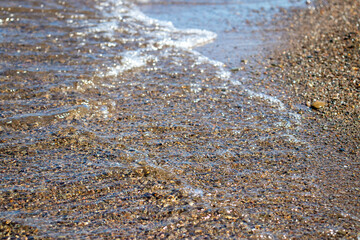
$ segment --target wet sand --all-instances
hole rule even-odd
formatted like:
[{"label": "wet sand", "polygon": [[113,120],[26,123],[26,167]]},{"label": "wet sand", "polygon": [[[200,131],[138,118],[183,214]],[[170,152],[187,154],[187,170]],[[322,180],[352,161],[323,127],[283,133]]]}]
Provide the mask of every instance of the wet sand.
[{"label": "wet sand", "polygon": [[[113,126],[114,135],[122,135],[122,141],[116,144],[110,141],[99,141],[94,133],[76,129],[82,116],[68,117],[69,125],[40,142],[30,145],[18,145],[1,149],[1,172],[11,180],[11,174],[23,177],[5,183],[9,189],[15,185],[15,189],[1,193],[1,210],[9,215],[1,219],[0,236],[5,238],[50,238],[71,237],[71,232],[76,232],[77,237],[134,239],[225,238],[281,239],[356,238],[360,230],[359,217],[359,85],[359,32],[358,21],[359,1],[331,1],[329,6],[318,6],[313,10],[302,10],[289,13],[288,19],[276,18],[279,27],[289,26],[286,38],[290,44],[281,46],[267,57],[256,56],[248,64],[229,61],[235,75],[249,77],[247,84],[255,91],[265,86],[274,96],[281,97],[286,106],[301,115],[302,126],[298,133],[307,140],[308,145],[279,138],[274,129],[263,127],[264,115],[268,114],[277,120],[277,112],[267,112],[260,106],[247,102],[245,93],[216,88],[200,92],[201,105],[194,105],[190,86],[173,87],[172,103],[181,114],[174,114],[169,106],[163,105],[161,92],[168,89],[153,89],[147,92],[137,89],[129,92],[129,103],[139,103],[131,108],[126,102],[118,107],[122,113],[110,119],[98,119],[90,123],[99,128],[98,132],[107,132],[101,126]],[[154,101],[156,105],[145,104],[149,109],[163,107],[164,113],[148,116],[137,112],[143,103],[142,95]],[[231,123],[241,116],[252,118],[260,124],[242,125],[235,135]],[[314,100],[325,101],[325,107],[318,109],[310,108]],[[22,212],[24,220],[11,221],[11,215]],[[190,76],[161,73],[174,80]],[[213,118],[204,124],[198,118],[208,116],[209,112]],[[30,126],[13,125],[23,131],[32,131]],[[130,135],[131,131],[136,123],[136,135]],[[57,179],[47,177],[59,172]],[[323,22],[334,21],[330,28]],[[171,162],[183,164],[172,167]],[[254,148],[247,141],[257,143]],[[209,82],[218,81],[214,76]],[[150,165],[147,158],[155,161]],[[42,172],[35,171],[39,165]],[[160,126],[156,121],[164,121]],[[28,192],[28,187],[36,190]],[[103,168],[106,163],[111,167]],[[41,220],[41,227],[36,227]],[[145,158],[143,152],[149,153]]]}]

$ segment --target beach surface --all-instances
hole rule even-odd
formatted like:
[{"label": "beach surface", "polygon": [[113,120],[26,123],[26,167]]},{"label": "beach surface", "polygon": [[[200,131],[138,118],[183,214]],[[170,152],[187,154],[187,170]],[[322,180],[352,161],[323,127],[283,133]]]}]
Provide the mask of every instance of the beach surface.
[{"label": "beach surface", "polygon": [[190,1],[135,1],[139,8],[127,1],[89,0],[61,2],[57,1],[17,1],[0,3],[0,94],[0,238],[51,239],[67,238],[88,239],[108,238],[115,239],[224,239],[355,239],[360,237],[359,120],[360,80],[360,2],[335,0],[307,2],[295,1],[243,1],[200,1],[195,4]]}]

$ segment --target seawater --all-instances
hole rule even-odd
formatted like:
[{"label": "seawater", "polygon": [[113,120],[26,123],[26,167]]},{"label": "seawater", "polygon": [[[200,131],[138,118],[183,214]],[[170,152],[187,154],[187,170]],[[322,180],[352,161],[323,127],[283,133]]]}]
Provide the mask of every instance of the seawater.
[{"label": "seawater", "polygon": [[[251,236],[274,238],[301,235],[308,223],[296,211],[301,207],[323,211],[322,206],[314,200],[317,186],[308,157],[310,146],[299,134],[302,130],[301,117],[287,108],[286,104],[264,91],[258,92],[244,83],[244,79],[234,76],[225,64],[202,54],[195,49],[217,39],[217,34],[191,23],[182,18],[183,29],[174,26],[171,21],[154,19],[144,14],[133,2],[116,0],[76,0],[60,1],[16,0],[0,2],[0,108],[1,200],[0,219],[36,229],[34,236],[55,238],[164,237],[183,237],[201,234],[226,237]],[[259,1],[257,6],[269,6],[269,1]],[[328,227],[317,222],[320,232]],[[316,217],[315,210],[306,216],[311,219]],[[291,232],[286,229],[294,224],[298,227]],[[290,212],[297,221],[286,217]],[[241,9],[241,2],[233,2],[237,7]]]}]

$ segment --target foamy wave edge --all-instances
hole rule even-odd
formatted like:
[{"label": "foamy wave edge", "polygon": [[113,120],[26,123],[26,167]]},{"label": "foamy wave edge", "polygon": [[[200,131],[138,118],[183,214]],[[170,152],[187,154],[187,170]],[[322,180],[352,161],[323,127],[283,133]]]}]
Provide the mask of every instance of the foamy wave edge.
[{"label": "foamy wave edge", "polygon": [[[195,65],[207,63],[212,65],[218,69],[216,76],[225,80],[229,79],[231,74],[225,67],[223,63],[210,59],[203,55],[192,49],[195,47],[201,46],[213,41],[217,37],[216,33],[207,30],[195,29],[179,29],[175,28],[172,22],[163,21],[151,18],[140,11],[136,5],[123,1],[109,0],[96,7],[107,16],[114,19],[123,20],[124,11],[127,16],[145,26],[155,26],[159,29],[156,31],[147,33],[151,40],[147,42],[147,47],[131,51],[124,52],[119,54],[122,63],[107,67],[107,71],[98,73],[98,77],[115,77],[126,71],[145,66],[150,61],[157,62],[158,58],[150,53],[159,50],[159,55],[164,54],[160,51],[165,47],[171,47],[185,50],[193,56],[196,61]],[[109,37],[113,36],[117,28],[118,21],[110,21],[88,28],[88,32],[100,32],[106,36]],[[124,10],[125,2],[128,7]],[[111,12],[109,10],[112,5]],[[175,37],[171,35],[176,35],[176,39]]]}]

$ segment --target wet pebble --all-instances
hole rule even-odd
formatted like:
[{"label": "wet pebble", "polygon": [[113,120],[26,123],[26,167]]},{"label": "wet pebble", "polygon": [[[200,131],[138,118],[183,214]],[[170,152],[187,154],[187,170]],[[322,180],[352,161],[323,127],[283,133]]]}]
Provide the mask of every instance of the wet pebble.
[{"label": "wet pebble", "polygon": [[313,101],[315,102],[311,103],[311,107],[314,109],[318,109],[322,108],[327,104],[323,101]]}]

